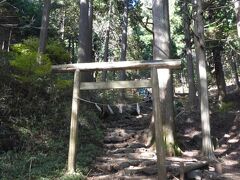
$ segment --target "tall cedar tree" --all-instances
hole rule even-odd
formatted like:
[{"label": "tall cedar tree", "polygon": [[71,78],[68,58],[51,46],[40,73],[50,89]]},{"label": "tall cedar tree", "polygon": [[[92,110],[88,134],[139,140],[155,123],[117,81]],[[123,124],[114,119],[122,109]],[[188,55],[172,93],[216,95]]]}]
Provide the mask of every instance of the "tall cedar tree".
[{"label": "tall cedar tree", "polygon": [[[80,100],[79,101],[80,94],[80,80],[83,81],[89,81],[93,78],[91,78],[91,74],[83,73],[80,74],[80,70],[76,70],[74,76],[73,94],[72,105],[71,121],[70,132],[69,148],[68,159],[68,173],[73,174],[71,173],[75,173],[76,169],[76,157],[77,153],[78,121],[79,112]],[[89,62],[91,55],[91,42],[90,44],[91,39],[89,33],[92,33],[92,31],[88,32],[91,27],[88,23],[92,21],[91,10],[89,12],[89,1],[87,0],[80,0],[80,8],[79,29],[79,41],[78,58],[77,63]],[[82,78],[80,77],[83,76]]]},{"label": "tall cedar tree", "polygon": [[[110,0],[108,12],[107,28],[106,31],[104,45],[104,62],[108,62],[109,54],[109,43],[111,26],[111,22],[112,6],[112,0]],[[106,81],[107,79],[107,71],[103,71],[102,76],[102,81]]]},{"label": "tall cedar tree", "polygon": [[[78,60],[78,63],[84,63],[91,62],[93,61],[92,50],[92,5],[92,1],[86,0],[80,0],[80,17],[79,22],[80,26],[79,39]],[[81,72],[81,81],[84,82],[88,82],[93,81],[93,76],[92,72]]]},{"label": "tall cedar tree", "polygon": [[190,12],[188,7],[189,3],[189,1],[188,0],[184,0],[183,6],[182,9],[184,23],[184,27],[185,45],[186,56],[187,64],[188,79],[189,89],[189,106],[191,107],[195,107],[196,105],[197,100],[196,97],[196,89],[195,85],[193,63],[192,48],[190,27],[191,21],[190,16]]},{"label": "tall cedar tree", "polygon": [[[158,69],[159,88],[160,94],[160,104],[162,117],[163,121],[163,125],[164,137],[167,149],[166,150],[167,155],[172,156],[174,155],[174,150],[173,146],[174,144],[174,128],[173,105],[173,82],[172,77],[171,70],[167,69]],[[154,60],[161,60],[168,59],[170,55],[170,36],[169,13],[169,4],[168,0],[153,0],[153,30],[154,28],[153,54]]]},{"label": "tall cedar tree", "polygon": [[207,78],[206,63],[205,47],[204,36],[204,28],[203,17],[202,2],[201,0],[197,0],[196,3],[196,15],[194,25],[194,38],[195,48],[198,64],[198,69],[200,81],[200,99],[201,115],[202,137],[202,155],[207,158],[213,160],[211,159],[215,159],[214,153],[213,152],[213,148],[211,140],[210,125],[209,109],[208,94]]},{"label": "tall cedar tree", "polygon": [[[124,0],[123,2],[124,2],[123,18],[122,25],[122,33],[121,44],[121,48],[120,61],[126,61],[127,45],[127,39],[128,23],[128,0]],[[121,75],[120,79],[122,80],[125,80],[126,79],[126,75],[125,71],[123,71],[122,70]]]}]

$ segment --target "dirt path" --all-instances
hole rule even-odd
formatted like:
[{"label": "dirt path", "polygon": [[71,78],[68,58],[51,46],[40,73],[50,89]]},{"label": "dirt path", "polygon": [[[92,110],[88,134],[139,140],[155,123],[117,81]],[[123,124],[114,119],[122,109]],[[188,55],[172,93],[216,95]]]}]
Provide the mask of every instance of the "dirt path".
[{"label": "dirt path", "polygon": [[[136,115],[124,114],[112,116],[105,121],[106,130],[107,129],[104,140],[104,152],[101,157],[97,157],[93,167],[88,176],[88,180],[98,180],[102,179],[106,180],[119,179],[129,179],[133,180],[150,179],[157,179],[156,158],[154,149],[148,148],[145,146],[143,138],[150,122],[151,116],[151,110],[148,111],[138,116]],[[240,179],[240,168],[239,164],[240,150],[239,142],[240,136],[240,113],[238,116],[234,116],[235,119],[230,130],[224,136],[221,140],[219,148],[216,150],[216,154],[222,162],[223,174],[216,173],[214,165],[210,165],[204,168],[196,169],[185,174],[185,179],[204,179],[235,180]],[[177,175],[180,168],[180,163],[184,163],[185,167],[195,165],[200,162],[198,157],[196,149],[200,149],[193,142],[197,141],[199,145],[199,139],[194,139],[193,136],[191,140],[184,138],[181,139],[187,146],[182,157],[167,158],[166,163],[168,174],[168,179],[178,179]],[[199,133],[199,120],[195,123],[189,120],[190,115],[187,118],[183,117],[183,122],[177,124],[178,127],[177,132],[181,134],[180,137],[191,134],[192,132]],[[219,118],[213,118],[215,131],[219,131],[222,130],[219,123]],[[151,106],[148,103],[147,106]],[[195,129],[192,127],[198,127]],[[227,122],[222,122],[223,124]]]},{"label": "dirt path", "polygon": [[222,177],[226,179],[232,180],[236,180],[240,179],[240,112],[238,111],[236,111],[232,113],[236,114],[229,131],[223,135],[223,136],[220,140],[219,146],[216,150],[215,152],[216,154],[222,162],[223,164],[223,173]]},{"label": "dirt path", "polygon": [[156,168],[152,167],[156,165],[156,156],[154,151],[146,147],[145,146],[141,139],[141,137],[145,130],[148,126],[149,122],[149,114],[143,114],[139,116],[135,116],[119,117],[115,120],[111,119],[106,122],[107,130],[106,135],[104,139],[104,155],[101,157],[97,157],[94,167],[90,174],[88,179],[95,179],[93,180],[102,179],[156,179]]}]

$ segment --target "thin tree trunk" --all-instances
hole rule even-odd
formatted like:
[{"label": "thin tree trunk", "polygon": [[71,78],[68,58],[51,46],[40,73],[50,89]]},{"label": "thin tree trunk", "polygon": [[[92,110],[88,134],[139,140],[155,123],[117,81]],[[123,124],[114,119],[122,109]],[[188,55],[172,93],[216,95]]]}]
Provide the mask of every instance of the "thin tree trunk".
[{"label": "thin tree trunk", "polygon": [[197,54],[197,58],[199,66],[198,68],[199,70],[200,86],[201,90],[200,90],[201,116],[202,136],[202,152],[203,156],[208,158],[209,159],[215,159],[214,153],[213,152],[213,148],[211,140],[210,125],[209,109],[208,94],[207,78],[206,63],[205,47],[204,36],[203,12],[202,9],[202,1],[198,0],[196,4],[196,10],[197,12],[194,24],[195,38],[194,38],[196,54]]},{"label": "thin tree trunk", "polygon": [[240,37],[240,0],[233,0],[235,10],[236,14],[237,22],[237,27],[238,37]]},{"label": "thin tree trunk", "polygon": [[4,36],[5,38],[4,31],[4,30],[1,26],[0,28],[0,50],[4,50]]},{"label": "thin tree trunk", "polygon": [[[88,34],[89,38],[89,55],[90,59],[89,62],[94,62],[94,52],[92,46],[92,41],[93,25],[93,0],[89,0],[89,10],[88,14],[89,28]],[[93,76],[92,77],[93,79]]]},{"label": "thin tree trunk", "polygon": [[[128,23],[128,0],[124,0],[124,5],[123,20],[122,31],[121,48],[120,61],[126,61],[126,57],[127,45],[127,39]],[[126,78],[126,74],[124,70],[121,73],[120,79],[123,80],[127,79]]]},{"label": "thin tree trunk", "polygon": [[191,46],[191,40],[190,25],[191,21],[189,15],[190,14],[188,6],[188,0],[185,0],[183,6],[184,27],[185,41],[186,54],[187,64],[188,80],[189,88],[189,106],[191,107],[195,107],[196,105],[197,100],[196,99],[196,91],[194,77],[193,60]]},{"label": "thin tree trunk", "polygon": [[214,47],[212,51],[213,53],[213,57],[215,68],[215,74],[216,82],[218,90],[219,101],[222,101],[223,99],[226,95],[226,85],[224,77],[223,66],[222,67],[221,57],[220,48],[218,47]]},{"label": "thin tree trunk", "polygon": [[12,33],[12,27],[9,31],[9,34],[7,48],[7,52],[9,52],[11,43]]},{"label": "thin tree trunk", "polygon": [[75,39],[76,38],[72,37],[72,49],[71,47],[72,60],[73,64],[75,61]]},{"label": "thin tree trunk", "polygon": [[60,25],[60,29],[61,39],[64,40],[65,28],[65,15],[66,17],[65,9],[63,6],[61,9]]},{"label": "thin tree trunk", "polygon": [[[126,61],[127,47],[127,40],[128,24],[128,2],[130,1],[126,0],[123,0],[124,8],[123,14],[122,29],[121,45],[120,60],[121,61]],[[122,103],[125,101],[125,96],[126,92],[123,88],[121,91],[120,89],[120,95]],[[126,80],[126,71],[124,70],[123,69],[120,73],[120,80]]]},{"label": "thin tree trunk", "polygon": [[[171,156],[174,155],[174,147],[173,149],[174,141],[174,132],[173,97],[173,84],[171,72],[169,69],[158,69],[158,74],[160,97],[160,106],[162,113],[162,119],[164,120],[163,125],[164,137],[167,149],[166,150],[167,155]],[[169,58],[170,54],[170,37],[169,14],[169,6],[168,0],[153,0],[153,28],[154,32],[153,51],[153,59],[156,60],[165,59]]]},{"label": "thin tree trunk", "polygon": [[41,25],[40,38],[38,52],[37,62],[40,64],[42,63],[42,55],[45,51],[47,40],[48,31],[49,17],[51,2],[51,0],[44,0],[44,4],[42,16],[42,21]]},{"label": "thin tree trunk", "polygon": [[[232,54],[231,58],[231,62],[233,74],[235,81],[236,86],[239,91],[240,88],[240,84],[238,75],[238,71],[236,61],[237,57],[239,57],[239,56],[237,53],[236,56],[233,56]],[[233,53],[234,52],[230,53],[233,54]]]},{"label": "thin tree trunk", "polygon": [[[110,0],[108,15],[108,23],[106,31],[104,46],[104,62],[108,62],[109,54],[109,41],[111,22],[112,6],[112,0]],[[102,74],[102,81],[106,81],[107,77],[107,71],[103,71]]]},{"label": "thin tree trunk", "polygon": [[1,44],[1,50],[4,50],[5,45],[5,41],[3,40]]},{"label": "thin tree trunk", "polygon": [[68,52],[71,53],[71,37],[68,37]]}]

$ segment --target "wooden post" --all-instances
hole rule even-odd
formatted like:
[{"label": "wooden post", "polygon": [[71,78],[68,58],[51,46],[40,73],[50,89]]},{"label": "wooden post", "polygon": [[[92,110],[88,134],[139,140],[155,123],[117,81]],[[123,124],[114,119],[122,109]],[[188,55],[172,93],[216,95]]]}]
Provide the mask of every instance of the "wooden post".
[{"label": "wooden post", "polygon": [[165,157],[165,153],[163,135],[163,128],[162,123],[163,125],[163,120],[161,115],[160,102],[159,103],[160,97],[159,92],[158,73],[156,67],[152,68],[152,82],[153,108],[154,119],[156,140],[157,159],[158,178],[158,180],[166,180],[166,176]]},{"label": "wooden post", "polygon": [[69,144],[68,163],[68,173],[71,174],[75,173],[76,167],[76,158],[77,152],[78,128],[78,117],[80,101],[79,96],[80,98],[80,70],[76,70],[74,76],[73,94],[72,101],[72,109],[71,118],[70,135]]},{"label": "wooden post", "polygon": [[183,180],[184,180],[184,173],[185,175],[184,170],[184,162],[180,162],[180,171],[179,169],[180,174],[180,178],[178,179]]}]

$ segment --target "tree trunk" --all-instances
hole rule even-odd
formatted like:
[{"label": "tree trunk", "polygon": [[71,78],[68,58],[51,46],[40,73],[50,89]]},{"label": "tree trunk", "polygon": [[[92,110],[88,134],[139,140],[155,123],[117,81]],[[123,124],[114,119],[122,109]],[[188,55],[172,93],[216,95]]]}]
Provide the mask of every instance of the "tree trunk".
[{"label": "tree trunk", "polygon": [[61,10],[60,14],[61,12],[60,23],[60,31],[61,39],[64,40],[65,26],[65,15],[66,17],[65,7],[62,7]]},{"label": "tree trunk", "polygon": [[72,58],[72,63],[76,62],[75,61],[75,39],[76,38],[72,37],[72,46],[71,50]]},{"label": "tree trunk", "polygon": [[154,123],[155,129],[155,133],[157,156],[157,162],[158,176],[158,180],[166,180],[166,176],[165,157],[164,140],[163,121],[163,116],[160,115],[163,113],[161,106],[161,103],[159,103],[160,96],[159,87],[159,83],[158,78],[159,76],[156,68],[152,68],[152,85],[153,103]]},{"label": "tree trunk", "polygon": [[[109,41],[111,22],[110,18],[111,20],[112,6],[112,0],[110,0],[108,15],[108,23],[106,31],[104,46],[104,62],[108,62],[109,52]],[[107,79],[107,71],[103,71],[102,74],[102,81],[106,81]]]},{"label": "tree trunk", "polygon": [[11,41],[12,35],[12,28],[10,28],[9,32],[8,41],[7,48],[7,52],[11,51],[10,50]]},{"label": "tree trunk", "polygon": [[[121,44],[120,61],[126,61],[127,47],[127,39],[128,23],[128,2],[130,1],[126,0],[123,0],[124,9],[123,13],[122,30]],[[125,101],[125,96],[126,92],[123,88],[121,91],[120,89],[120,96],[122,103]],[[123,69],[120,73],[120,80],[126,80],[126,71],[124,70]]]},{"label": "tree trunk", "polygon": [[[120,61],[126,61],[126,57],[127,45],[127,39],[128,23],[128,0],[124,0],[124,9],[123,16],[122,31],[121,48]],[[120,78],[121,80],[125,80],[126,78],[126,74],[124,70],[121,73]]]},{"label": "tree trunk", "polygon": [[[91,80],[91,74],[83,73],[78,70],[75,70],[74,79],[73,91],[72,108],[71,120],[70,135],[69,147],[68,162],[68,172],[71,174],[75,173],[76,169],[77,144],[78,134],[78,119],[79,115],[80,95],[80,83],[82,80],[87,81]],[[79,41],[78,58],[77,63],[88,62],[89,62],[90,58],[90,54],[91,49],[89,43],[90,45],[89,26],[89,4],[88,0],[80,0],[80,6],[79,35]],[[85,77],[81,78],[81,76],[82,75]]]},{"label": "tree trunk", "polygon": [[[90,48],[89,54],[90,52],[89,56],[90,58],[89,62],[94,62],[94,52],[92,46],[92,42],[93,26],[93,0],[89,0],[89,10],[88,14],[89,28],[88,34],[89,38],[89,50]],[[93,81],[93,77],[91,74],[92,77],[91,77]]]},{"label": "tree trunk", "polygon": [[223,99],[226,95],[226,85],[225,81],[224,76],[223,68],[221,60],[221,54],[220,52],[221,48],[217,46],[218,47],[214,47],[212,51],[213,53],[213,57],[215,68],[215,74],[216,82],[218,90],[219,101],[222,101]]},{"label": "tree trunk", "polygon": [[186,51],[187,69],[188,75],[189,93],[189,106],[191,107],[195,107],[196,105],[197,100],[196,99],[196,92],[194,76],[193,61],[191,46],[191,40],[190,25],[191,21],[189,15],[190,14],[188,6],[188,0],[185,0],[183,6],[183,12],[184,26],[185,44]]},{"label": "tree trunk", "polygon": [[1,26],[0,28],[0,50],[4,50],[4,36],[5,38],[4,31],[4,30]]},{"label": "tree trunk", "polygon": [[233,0],[235,10],[236,14],[237,22],[237,27],[238,37],[240,37],[240,0]]},{"label": "tree trunk", "polygon": [[[238,74],[238,72],[236,60],[239,56],[237,53],[236,56],[233,56],[232,54],[231,58],[231,62],[233,74],[235,81],[235,83],[238,91],[240,88],[240,84]],[[230,53],[233,54],[233,53],[234,52]]]},{"label": "tree trunk", "polygon": [[[79,25],[80,29],[79,36],[79,43],[78,54],[80,62],[80,63],[84,63],[91,62],[92,60],[92,53],[91,43],[92,29],[89,28],[91,27],[89,23],[90,22],[89,15],[89,0],[80,0],[80,20]],[[92,72],[81,72],[81,81],[84,82],[88,82],[93,80],[93,77]]]},{"label": "tree trunk", "polygon": [[215,159],[214,153],[213,152],[213,148],[211,140],[209,111],[208,92],[207,80],[206,61],[205,49],[204,34],[203,14],[202,5],[202,1],[198,0],[196,4],[196,9],[197,13],[195,19],[194,26],[195,36],[194,40],[195,44],[195,48],[197,59],[199,65],[198,70],[199,68],[200,88],[200,92],[201,116],[202,136],[202,152],[203,156],[208,158],[209,159]]},{"label": "tree trunk", "polygon": [[[164,137],[167,149],[166,150],[167,155],[171,156],[174,155],[174,147],[173,149],[174,141],[174,132],[173,97],[173,84],[171,72],[169,69],[158,69],[158,74],[160,97],[160,106],[162,113]],[[165,59],[169,58],[170,54],[170,36],[169,15],[169,11],[168,0],[153,0],[153,28],[154,32],[153,51],[153,59],[156,60]]]},{"label": "tree trunk", "polygon": [[51,4],[51,0],[44,0],[44,4],[42,16],[42,20],[40,34],[40,38],[38,52],[37,62],[40,64],[42,63],[42,55],[45,51],[47,42],[48,29],[49,19],[50,8]]}]

